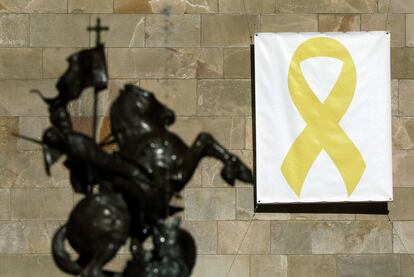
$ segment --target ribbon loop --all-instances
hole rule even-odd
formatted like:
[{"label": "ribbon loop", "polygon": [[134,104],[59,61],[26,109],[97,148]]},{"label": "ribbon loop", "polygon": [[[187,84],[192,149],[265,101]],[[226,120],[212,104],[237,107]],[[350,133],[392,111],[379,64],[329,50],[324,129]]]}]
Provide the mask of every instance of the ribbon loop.
[{"label": "ribbon loop", "polygon": [[[302,43],[296,50],[291,61],[288,74],[288,88],[292,100],[307,125],[303,131],[296,139],[287,154],[281,166],[282,173],[296,195],[300,196],[303,184],[312,165],[322,150],[325,150],[341,174],[347,190],[348,196],[350,196],[358,184],[365,170],[365,163],[359,151],[338,123],[346,112],[354,96],[356,85],[356,70],[352,57],[344,46],[337,40],[325,37],[319,37],[310,39]],[[343,62],[341,71],[337,80],[326,100],[322,103],[314,93],[305,79],[300,66],[302,61],[315,57],[328,57],[335,58]]]}]

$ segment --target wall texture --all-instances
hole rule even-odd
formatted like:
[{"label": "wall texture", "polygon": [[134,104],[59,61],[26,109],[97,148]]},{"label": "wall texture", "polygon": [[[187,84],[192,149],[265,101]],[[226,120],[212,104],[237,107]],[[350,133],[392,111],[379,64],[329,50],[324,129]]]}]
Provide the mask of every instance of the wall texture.
[{"label": "wall texture", "polygon": [[[68,213],[79,198],[71,192],[65,170],[58,165],[53,168],[53,178],[45,177],[40,147],[12,137],[12,132],[38,137],[48,124],[46,106],[34,95],[27,92],[33,87],[51,95],[55,94],[54,84],[66,65],[65,58],[78,49],[94,45],[94,38],[85,31],[86,26],[98,17],[112,29],[102,37],[106,43],[111,83],[100,104],[101,136],[108,131],[108,121],[104,118],[109,103],[123,83],[132,82],[154,91],[159,98],[177,111],[178,120],[173,129],[181,134],[189,144],[201,130],[212,132],[222,144],[240,155],[251,164],[252,158],[252,131],[249,50],[252,33],[259,31],[334,31],[389,30],[392,34],[392,85],[395,201],[389,204],[390,216],[322,214],[255,214],[253,221],[253,188],[239,184],[234,188],[227,187],[219,177],[221,165],[217,161],[208,159],[203,162],[183,196],[185,207],[184,226],[191,231],[197,240],[199,256],[194,276],[308,276],[414,276],[414,47],[414,1],[409,0],[87,0],[0,0],[0,277],[64,276],[55,269],[50,256],[50,239],[56,228],[66,220]],[[86,93],[83,99],[71,106],[77,128],[89,133],[91,121],[91,99]],[[127,257],[121,254],[109,267],[120,268]]]}]

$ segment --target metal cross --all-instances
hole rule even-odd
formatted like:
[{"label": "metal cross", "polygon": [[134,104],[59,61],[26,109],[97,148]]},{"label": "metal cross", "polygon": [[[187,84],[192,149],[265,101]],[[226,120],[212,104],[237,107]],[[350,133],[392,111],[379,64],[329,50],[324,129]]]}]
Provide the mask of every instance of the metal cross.
[{"label": "metal cross", "polygon": [[97,23],[95,27],[88,27],[87,31],[88,30],[90,32],[96,32],[96,46],[100,45],[101,43],[101,36],[100,36],[102,31],[109,31],[109,27],[105,26],[101,26],[101,22],[100,18],[97,18]]}]

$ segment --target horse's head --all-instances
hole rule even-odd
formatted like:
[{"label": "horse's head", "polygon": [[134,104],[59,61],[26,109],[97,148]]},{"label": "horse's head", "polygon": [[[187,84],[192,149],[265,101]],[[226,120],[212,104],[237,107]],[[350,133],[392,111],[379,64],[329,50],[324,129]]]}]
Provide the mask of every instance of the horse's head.
[{"label": "horse's head", "polygon": [[136,86],[127,84],[124,88],[124,92],[130,96],[133,100],[137,113],[144,117],[149,117],[162,124],[165,126],[169,126],[175,122],[175,116],[174,112],[161,103],[155,98],[154,94],[146,90]]},{"label": "horse's head", "polygon": [[155,98],[154,94],[137,86],[128,83],[120,92],[120,94],[111,106],[111,124],[112,134],[118,136],[123,134],[123,138],[118,137],[118,140],[123,140],[132,134],[143,134],[160,128],[164,128],[174,123],[175,119],[175,115],[174,112],[161,103]]}]

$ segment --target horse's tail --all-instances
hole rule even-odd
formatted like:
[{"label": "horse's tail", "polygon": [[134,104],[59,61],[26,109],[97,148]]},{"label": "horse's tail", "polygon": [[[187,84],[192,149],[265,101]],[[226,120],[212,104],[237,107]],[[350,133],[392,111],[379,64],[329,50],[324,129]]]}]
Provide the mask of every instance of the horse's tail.
[{"label": "horse's tail", "polygon": [[58,267],[63,271],[70,274],[75,275],[79,275],[82,270],[82,266],[78,263],[76,261],[72,261],[64,246],[64,242],[67,237],[67,228],[66,224],[61,226],[54,236],[52,243],[52,252],[53,258]]}]

